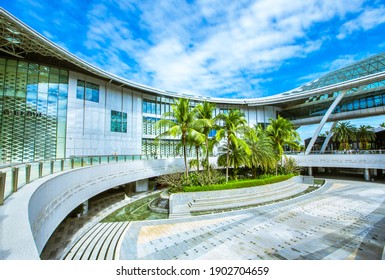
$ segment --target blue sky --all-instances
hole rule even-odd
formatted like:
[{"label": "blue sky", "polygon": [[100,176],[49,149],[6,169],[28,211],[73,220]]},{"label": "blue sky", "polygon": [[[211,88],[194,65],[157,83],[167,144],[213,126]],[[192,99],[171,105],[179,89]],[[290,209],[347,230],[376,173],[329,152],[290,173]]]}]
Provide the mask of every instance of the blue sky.
[{"label": "blue sky", "polygon": [[[103,69],[132,81],[161,89],[182,93],[218,97],[249,98],[268,96],[293,89],[325,74],[385,50],[385,1],[343,0],[197,0],[143,1],[95,0],[64,0],[60,1],[42,0],[0,0],[0,5],[35,30],[75,55]],[[313,129],[303,127],[300,132],[303,140],[310,135]],[[370,118],[373,127],[383,122],[385,118]]]},{"label": "blue sky", "polygon": [[335,70],[371,55],[385,51],[385,1],[341,0],[289,0],[230,0],[172,1],[66,0],[61,1],[39,0],[0,0],[1,6],[47,38],[81,58],[112,73],[133,81],[165,90],[209,96],[248,98],[272,95],[293,89],[330,71]]}]

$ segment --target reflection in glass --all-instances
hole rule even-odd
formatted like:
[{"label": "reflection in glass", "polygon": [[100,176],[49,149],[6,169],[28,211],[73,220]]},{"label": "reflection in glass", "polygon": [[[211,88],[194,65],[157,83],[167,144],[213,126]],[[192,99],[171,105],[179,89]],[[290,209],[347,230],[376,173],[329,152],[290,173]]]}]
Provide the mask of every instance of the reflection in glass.
[{"label": "reflection in glass", "polygon": [[[65,153],[65,128],[67,107],[68,85],[68,71],[52,67],[11,59],[0,59],[0,110],[7,114],[1,113],[0,118],[1,127],[0,134],[0,145],[1,149],[0,162],[6,163],[13,162],[23,162],[52,159],[59,156],[63,157]],[[56,138],[57,135],[62,137],[58,140]]]}]

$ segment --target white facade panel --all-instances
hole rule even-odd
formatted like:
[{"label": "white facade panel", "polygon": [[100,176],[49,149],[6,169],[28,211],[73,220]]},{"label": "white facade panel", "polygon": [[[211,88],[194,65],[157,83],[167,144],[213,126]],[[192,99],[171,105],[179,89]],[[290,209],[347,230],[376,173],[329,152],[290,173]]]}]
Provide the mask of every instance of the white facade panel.
[{"label": "white facade panel", "polygon": [[[140,94],[114,86],[108,84],[103,81],[77,73],[70,72],[68,98],[67,130],[66,145],[66,157],[74,156],[97,155],[110,155],[114,154],[137,155],[141,154],[141,118],[136,114],[141,114],[141,108],[142,100]],[[76,98],[78,80],[89,82],[99,85],[99,102],[95,102]],[[115,132],[111,131],[111,110],[127,113],[127,132]]]}]

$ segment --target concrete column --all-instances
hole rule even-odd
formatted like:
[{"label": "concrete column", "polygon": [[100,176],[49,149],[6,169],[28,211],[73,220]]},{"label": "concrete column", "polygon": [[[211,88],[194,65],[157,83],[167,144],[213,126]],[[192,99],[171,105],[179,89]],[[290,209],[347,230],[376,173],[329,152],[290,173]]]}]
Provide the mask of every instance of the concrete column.
[{"label": "concrete column", "polygon": [[370,170],[367,168],[365,168],[364,173],[364,177],[366,181],[370,181]]},{"label": "concrete column", "polygon": [[136,192],[144,192],[149,190],[148,184],[148,182],[149,184],[148,179],[143,179],[145,180],[140,180],[136,182]]},{"label": "concrete column", "polygon": [[82,215],[86,215],[88,213],[89,207],[89,200],[88,200],[84,202],[83,201],[83,205],[84,209]]},{"label": "concrete column", "polygon": [[308,167],[308,176],[312,176],[312,174],[313,176],[312,167]]},{"label": "concrete column", "polygon": [[135,182],[133,182],[125,184],[124,191],[125,189],[126,198],[130,196],[131,196],[131,194],[135,192],[135,184],[136,186]]},{"label": "concrete column", "polygon": [[347,90],[342,90],[342,91],[333,102],[323,117],[320,123],[317,127],[313,135],[312,139],[311,139],[305,152],[305,154],[310,154],[310,153],[317,138],[322,128],[328,119],[332,112],[346,94]]},{"label": "concrete column", "polygon": [[337,123],[338,122],[334,122],[331,128],[330,129],[329,133],[328,133],[326,138],[321,148],[320,153],[324,153],[327,147],[329,142],[330,142],[330,138],[331,139],[333,134],[332,134],[331,130],[334,128]]}]

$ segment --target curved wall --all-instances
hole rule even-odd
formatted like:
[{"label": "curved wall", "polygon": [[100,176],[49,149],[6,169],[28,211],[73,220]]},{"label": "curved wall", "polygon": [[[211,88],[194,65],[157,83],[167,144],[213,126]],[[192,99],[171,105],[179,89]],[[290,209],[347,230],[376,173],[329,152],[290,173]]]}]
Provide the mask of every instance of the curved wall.
[{"label": "curved wall", "polygon": [[183,171],[183,158],[175,159],[153,160],[145,160],[93,166],[51,175],[25,186],[18,192],[12,195],[0,209],[0,224],[1,228],[0,243],[0,259],[39,259],[39,256],[52,233],[66,216],[81,203],[106,190],[119,185],[172,172]]}]

